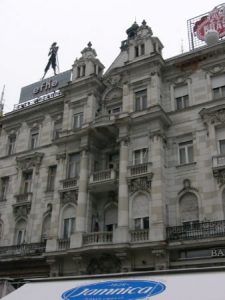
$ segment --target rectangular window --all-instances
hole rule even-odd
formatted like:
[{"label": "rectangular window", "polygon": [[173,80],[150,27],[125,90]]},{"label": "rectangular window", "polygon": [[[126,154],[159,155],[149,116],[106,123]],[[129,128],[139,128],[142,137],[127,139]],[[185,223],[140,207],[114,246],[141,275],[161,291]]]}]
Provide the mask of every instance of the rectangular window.
[{"label": "rectangular window", "polygon": [[225,96],[225,74],[221,74],[216,76],[215,76],[211,78],[212,89],[213,99],[215,99],[220,98]]},{"label": "rectangular window", "polygon": [[74,114],[73,123],[73,127],[74,129],[78,129],[82,127],[83,121],[83,113],[77,113],[79,114]]},{"label": "rectangular window", "polygon": [[114,107],[116,108],[112,108],[108,110],[108,113],[111,114],[116,115],[114,114],[119,114],[121,111],[121,107]]},{"label": "rectangular window", "polygon": [[31,130],[30,143],[30,149],[35,149],[37,147],[38,143],[38,139],[39,133],[38,129],[33,129],[35,130]]},{"label": "rectangular window", "polygon": [[55,124],[54,122],[53,136],[53,140],[55,140],[59,138],[60,131],[62,130],[62,123],[60,122],[56,122]]},{"label": "rectangular window", "polygon": [[225,154],[225,140],[220,140],[219,142],[220,154]]},{"label": "rectangular window", "polygon": [[135,57],[138,57],[139,55],[139,47],[137,45],[135,48]]},{"label": "rectangular window", "polygon": [[188,141],[179,144],[179,160],[180,164],[185,164],[192,163],[194,161],[193,154],[193,143],[192,141]]},{"label": "rectangular window", "polygon": [[176,110],[180,110],[185,108],[189,106],[189,102],[188,87],[187,85],[185,85],[177,87],[174,89],[175,103]]},{"label": "rectangular window", "polygon": [[68,167],[68,178],[74,178],[79,176],[80,166],[80,154],[78,153],[74,154],[70,154],[69,156]]},{"label": "rectangular window", "polygon": [[139,91],[135,93],[135,111],[139,111],[143,110],[147,108],[147,89],[144,89],[146,90]]},{"label": "rectangular window", "polygon": [[26,194],[31,192],[32,176],[32,171],[28,172],[24,172],[22,178],[22,193],[25,194]]},{"label": "rectangular window", "polygon": [[14,153],[16,140],[16,136],[14,135],[10,136],[8,138],[8,155],[10,155]]},{"label": "rectangular window", "polygon": [[149,229],[149,217],[145,217],[141,218],[135,218],[134,221],[134,226],[135,230],[138,230]]},{"label": "rectangular window", "polygon": [[141,55],[144,55],[145,53],[145,45],[143,44],[141,44],[140,49]]},{"label": "rectangular window", "polygon": [[66,218],[65,220],[64,218],[63,229],[63,238],[65,239],[69,239],[72,233],[73,235],[74,231],[75,223],[75,218]]},{"label": "rectangular window", "polygon": [[0,201],[6,201],[6,198],[8,189],[9,181],[9,177],[3,177],[1,178],[0,195]]},{"label": "rectangular window", "polygon": [[54,187],[56,174],[57,166],[50,166],[48,169],[48,176],[47,187],[47,191],[54,191]]},{"label": "rectangular window", "polygon": [[144,149],[141,149],[133,151],[133,164],[136,165],[146,163],[148,162],[148,149],[146,148],[142,148]]}]

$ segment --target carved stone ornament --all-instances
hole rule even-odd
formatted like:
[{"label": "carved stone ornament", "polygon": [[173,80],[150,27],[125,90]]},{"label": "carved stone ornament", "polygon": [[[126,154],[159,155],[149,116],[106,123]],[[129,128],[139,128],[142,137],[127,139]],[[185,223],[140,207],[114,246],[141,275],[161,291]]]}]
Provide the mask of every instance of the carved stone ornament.
[{"label": "carved stone ornament", "polygon": [[191,186],[191,181],[188,179],[184,179],[183,182],[183,188],[179,191],[178,195],[188,192],[194,192],[192,191],[197,192],[199,191],[195,188]]},{"label": "carved stone ornament", "polygon": [[64,152],[56,154],[56,160],[65,160],[66,158],[66,152]]},{"label": "carved stone ornament", "polygon": [[21,217],[27,217],[29,215],[31,207],[31,204],[32,203],[29,202],[25,203],[17,204],[13,205],[13,212],[16,218]]},{"label": "carved stone ornament", "polygon": [[17,157],[16,160],[18,168],[24,171],[29,170],[35,168],[35,173],[38,174],[39,172],[40,167],[42,159],[44,155],[43,153],[35,152],[35,153],[21,157]]},{"label": "carved stone ornament", "polygon": [[223,105],[222,104],[218,110],[218,106],[217,105],[217,109],[211,108],[213,109],[204,109],[200,111],[200,114],[205,123],[207,124],[212,123],[210,124],[219,123],[225,123],[225,106]]},{"label": "carved stone ornament", "polygon": [[214,177],[217,179],[217,183],[221,186],[220,187],[225,184],[225,170],[214,170],[213,173]]},{"label": "carved stone ornament", "polygon": [[141,177],[133,179],[129,179],[128,184],[129,192],[132,193],[142,190],[149,192],[151,191],[151,183],[153,175],[153,173],[151,173],[147,176]]},{"label": "carved stone ornament", "polygon": [[61,204],[64,205],[68,203],[75,203],[77,206],[78,194],[77,190],[74,190],[72,191],[61,192],[60,199],[61,197]]}]

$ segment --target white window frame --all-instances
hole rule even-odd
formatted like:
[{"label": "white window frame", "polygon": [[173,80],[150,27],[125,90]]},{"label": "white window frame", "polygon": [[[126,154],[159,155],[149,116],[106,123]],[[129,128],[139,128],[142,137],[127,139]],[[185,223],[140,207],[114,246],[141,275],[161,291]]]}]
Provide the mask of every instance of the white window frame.
[{"label": "white window frame", "polygon": [[73,129],[80,129],[82,127],[83,123],[83,112],[79,112],[81,113],[77,113],[73,115]]},{"label": "white window frame", "polygon": [[[149,152],[147,147],[145,148],[137,149],[133,151],[133,165],[137,165],[147,163],[148,161],[148,154]],[[139,162],[137,162],[136,154],[140,155],[140,157]]]},{"label": "white window frame", "polygon": [[68,179],[71,178],[77,178],[79,176],[80,168],[80,153],[71,153],[70,155],[69,153],[68,162],[68,171],[67,175]]},{"label": "white window frame", "polygon": [[141,111],[147,109],[147,97],[148,93],[147,92],[147,88],[145,89],[143,89],[135,92],[135,111]]},{"label": "white window frame", "polygon": [[8,191],[9,181],[9,177],[2,177],[1,179],[1,183],[0,190],[1,188],[0,195],[0,201],[4,201],[6,200],[6,196]]},{"label": "white window frame", "polygon": [[[179,164],[182,165],[192,163],[194,162],[194,152],[193,141],[191,140],[187,140],[189,141],[179,143],[178,147],[179,149]],[[182,161],[182,158],[181,151],[184,151],[184,161]],[[192,157],[190,156],[190,152],[188,151],[192,151]]]},{"label": "white window frame", "polygon": [[176,86],[175,85],[174,90],[175,108],[177,110],[181,110],[186,108],[189,107],[189,97],[188,84],[184,84],[186,85]]},{"label": "white window frame", "polygon": [[[134,218],[134,229],[137,230],[142,230],[149,229],[150,225],[149,225],[150,223],[149,216],[144,216],[146,217],[140,217]],[[146,228],[145,225],[145,220],[148,220],[148,225]],[[137,226],[137,224],[139,221],[139,226]]]},{"label": "white window frame", "polygon": [[10,135],[8,138],[8,155],[12,155],[13,154],[15,150],[16,136],[17,135]]},{"label": "white window frame", "polygon": [[225,96],[225,73],[221,74],[219,74],[215,76],[211,77],[212,95],[213,99],[217,99]]},{"label": "white window frame", "polygon": [[30,133],[30,149],[32,150],[36,148],[37,148],[38,144],[39,134],[39,130],[37,127],[36,129],[32,129]]},{"label": "white window frame", "polygon": [[22,177],[22,194],[26,194],[31,192],[32,180],[32,171],[28,172],[23,172]]},{"label": "white window frame", "polygon": [[[75,229],[75,217],[71,217],[69,218],[64,218],[63,221],[63,231],[62,233],[63,239],[70,239],[71,235],[74,233]],[[68,221],[68,225],[67,223]]]},{"label": "white window frame", "polygon": [[55,165],[51,166],[48,167],[48,172],[47,187],[47,191],[54,191],[55,181],[57,169],[57,166]]}]

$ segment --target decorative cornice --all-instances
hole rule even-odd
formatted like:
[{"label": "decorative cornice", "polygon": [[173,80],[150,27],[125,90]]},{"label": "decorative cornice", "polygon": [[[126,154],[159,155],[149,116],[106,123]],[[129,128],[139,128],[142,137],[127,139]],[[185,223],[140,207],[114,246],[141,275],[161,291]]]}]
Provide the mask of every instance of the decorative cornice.
[{"label": "decorative cornice", "polygon": [[224,124],[225,122],[225,106],[224,104],[222,105],[218,105],[218,106],[207,109],[202,109],[199,113],[201,117],[204,121],[204,122],[208,124],[209,123],[213,124],[216,123],[220,123]]},{"label": "decorative cornice", "polygon": [[37,152],[21,157],[16,157],[16,160],[18,168],[24,171],[25,170],[29,170],[35,168],[35,173],[38,174],[39,172],[40,167],[44,153]]},{"label": "decorative cornice", "polygon": [[65,160],[66,158],[66,152],[61,152],[63,153],[57,153],[56,156],[56,160]]}]

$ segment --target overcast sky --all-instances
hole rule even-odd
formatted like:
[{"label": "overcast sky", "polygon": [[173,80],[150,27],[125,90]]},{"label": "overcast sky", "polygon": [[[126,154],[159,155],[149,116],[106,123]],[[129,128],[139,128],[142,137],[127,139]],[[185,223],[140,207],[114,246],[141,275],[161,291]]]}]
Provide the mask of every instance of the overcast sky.
[{"label": "overcast sky", "polygon": [[[48,51],[51,44],[56,41],[60,47],[58,53],[60,72],[70,69],[75,59],[81,55],[80,51],[91,41],[100,61],[105,65],[105,71],[120,52],[120,42],[126,38],[126,29],[130,27],[136,19],[139,26],[144,18],[151,28],[154,36],[158,37],[164,45],[163,57],[168,58],[181,53],[182,43],[184,51],[188,51],[187,20],[209,11],[222,2],[207,0],[202,1],[194,0],[183,1],[179,0],[162,1],[152,0],[35,0],[0,0],[0,93],[5,83],[4,111],[8,112],[13,109],[13,105],[18,103],[21,87],[31,84],[41,79],[45,67],[48,60]],[[47,77],[54,75],[52,69],[47,73]]]}]

